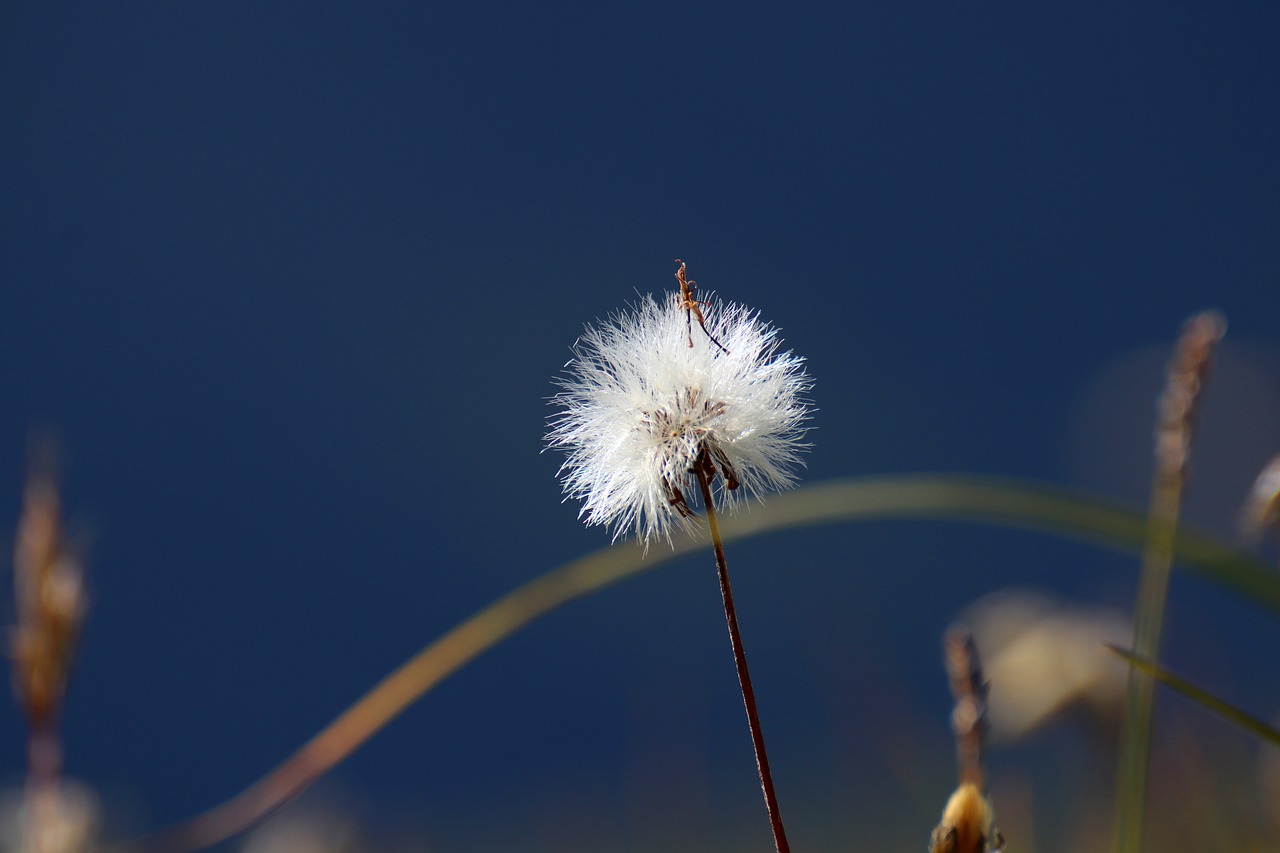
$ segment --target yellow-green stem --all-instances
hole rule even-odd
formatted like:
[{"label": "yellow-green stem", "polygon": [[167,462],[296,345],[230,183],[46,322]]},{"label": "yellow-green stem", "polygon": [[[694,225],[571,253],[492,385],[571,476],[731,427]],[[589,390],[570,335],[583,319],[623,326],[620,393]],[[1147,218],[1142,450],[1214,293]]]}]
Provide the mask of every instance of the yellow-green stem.
[{"label": "yellow-green stem", "polygon": [[[1213,352],[1225,329],[1225,321],[1217,312],[1207,311],[1190,317],[1181,331],[1159,402],[1155,434],[1154,473],[1148,516],[1148,530],[1135,609],[1132,647],[1138,657],[1157,660],[1182,498],[1188,472],[1193,423]],[[1147,673],[1130,669],[1119,759],[1113,841],[1113,853],[1139,853],[1141,847],[1151,735],[1154,682]]]},{"label": "yellow-green stem", "polygon": [[[478,611],[417,653],[266,776],[233,798],[169,830],[123,846],[121,850],[184,853],[213,845],[248,829],[350,755],[390,721],[450,675],[536,619],[562,605],[701,547],[695,539],[681,538],[670,549],[648,552],[635,542],[603,548],[535,578]],[[768,506],[724,521],[721,539],[729,541],[790,528],[822,524],[893,519],[946,520],[1029,528],[1136,550],[1144,539],[1144,516],[1128,508],[1040,484],[959,476],[908,475],[828,482],[773,497]],[[1174,539],[1176,554],[1190,568],[1272,612],[1280,612],[1280,578],[1271,567],[1246,554],[1202,536],[1179,532]]]},{"label": "yellow-green stem", "polygon": [[[1119,853],[1137,853],[1140,849],[1145,806],[1154,688],[1154,680],[1146,673],[1132,667],[1128,674],[1128,686],[1119,757],[1114,822],[1113,850]],[[1158,654],[1181,497],[1181,484],[1166,484],[1153,494],[1148,544],[1143,556],[1136,606],[1132,646],[1138,656],[1154,660]]]}]

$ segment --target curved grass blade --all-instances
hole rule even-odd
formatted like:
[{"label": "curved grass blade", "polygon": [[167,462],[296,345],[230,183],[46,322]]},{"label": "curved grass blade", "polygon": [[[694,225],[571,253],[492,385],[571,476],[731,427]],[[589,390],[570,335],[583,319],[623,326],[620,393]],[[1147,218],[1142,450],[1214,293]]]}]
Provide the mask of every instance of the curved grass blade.
[{"label": "curved grass blade", "polygon": [[1132,666],[1211,711],[1236,726],[1276,746],[1280,746],[1280,730],[1266,722],[1244,711],[1173,673],[1163,666],[1115,645],[1107,644],[1109,649]]},{"label": "curved grass blade", "polygon": [[[451,674],[541,616],[569,602],[701,547],[696,539],[677,536],[671,549],[644,549],[633,542],[603,548],[535,578],[477,612],[405,662],[289,758],[245,791],[191,820],[129,845],[124,849],[183,853],[211,846],[245,830],[270,814],[351,754],[389,722]],[[916,475],[834,481],[771,497],[769,504],[724,520],[722,531],[724,542],[790,528],[842,522],[913,519],[962,521],[1032,529],[1138,551],[1146,534],[1145,514],[1105,500],[1049,486],[1017,481],[956,476]],[[1280,576],[1264,563],[1208,537],[1179,532],[1174,541],[1174,553],[1188,569],[1232,589],[1260,605],[1280,613]]]}]

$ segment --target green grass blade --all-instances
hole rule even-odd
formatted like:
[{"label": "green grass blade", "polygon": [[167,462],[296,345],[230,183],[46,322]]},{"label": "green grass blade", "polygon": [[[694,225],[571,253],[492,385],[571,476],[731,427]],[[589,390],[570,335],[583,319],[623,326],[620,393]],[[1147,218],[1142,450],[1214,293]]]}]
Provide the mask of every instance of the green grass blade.
[{"label": "green grass blade", "polygon": [[[861,522],[877,520],[949,520],[1037,530],[1059,536],[1084,540],[1135,553],[1142,551],[1148,531],[1145,512],[1099,496],[1035,482],[955,475],[901,475],[832,481],[773,496],[763,508],[754,507],[724,521],[725,541],[790,528],[842,522]],[[1265,609],[1280,613],[1280,572],[1249,554],[1209,536],[1181,530],[1173,538],[1174,559],[1181,567],[1236,592]],[[677,552],[683,553],[691,543],[677,542]]]},{"label": "green grass blade", "polygon": [[1107,644],[1108,648],[1132,666],[1211,711],[1236,726],[1276,746],[1280,746],[1280,730],[1266,722],[1244,711],[1173,673],[1161,665],[1112,644]]},{"label": "green grass blade", "polygon": [[[351,754],[399,714],[456,671],[535,620],[565,604],[706,545],[705,541],[681,536],[669,548],[656,546],[647,552],[633,541],[603,548],[532,579],[466,619],[395,670],[288,759],[242,793],[191,820],[125,848],[152,851],[187,851],[218,843],[261,820]],[[881,520],[948,520],[1033,529],[1134,551],[1141,550],[1147,529],[1144,513],[1099,498],[1036,483],[959,476],[915,475],[833,481],[770,497],[768,504],[723,520],[722,531],[725,542],[796,527]],[[1174,555],[1188,570],[1219,583],[1269,610],[1280,612],[1280,574],[1251,556],[1204,536],[1179,532],[1174,541]]]}]

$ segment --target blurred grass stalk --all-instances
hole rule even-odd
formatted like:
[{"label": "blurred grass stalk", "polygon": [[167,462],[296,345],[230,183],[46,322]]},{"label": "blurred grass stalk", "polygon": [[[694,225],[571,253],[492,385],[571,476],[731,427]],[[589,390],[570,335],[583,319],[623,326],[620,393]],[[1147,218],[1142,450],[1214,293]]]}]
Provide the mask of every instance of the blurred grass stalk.
[{"label": "blurred grass stalk", "polygon": [[[1192,316],[1184,325],[1167,371],[1166,383],[1159,402],[1155,436],[1153,481],[1148,516],[1148,528],[1135,607],[1132,647],[1135,655],[1150,660],[1157,660],[1182,499],[1189,472],[1190,448],[1194,421],[1214,350],[1225,331],[1225,320],[1218,313],[1209,311]],[[1144,817],[1153,701],[1155,682],[1147,672],[1130,668],[1119,756],[1112,844],[1113,853],[1140,853]]]},{"label": "blurred grass stalk", "polygon": [[[245,830],[274,811],[352,753],[403,710],[457,670],[541,616],[569,602],[704,546],[692,537],[680,537],[670,550],[649,551],[634,542],[603,548],[533,579],[469,617],[393,672],[286,761],[242,793],[199,816],[124,848],[181,853],[210,846]],[[1137,551],[1146,540],[1147,522],[1144,514],[1097,498],[1039,484],[984,478],[921,475],[834,481],[775,496],[766,507],[725,519],[722,530],[725,542],[780,530],[822,524],[896,519],[955,520],[1031,529]],[[1280,576],[1256,558],[1204,536],[1175,531],[1170,546],[1184,566],[1274,612],[1280,612]]]},{"label": "blurred grass stalk", "polygon": [[1249,733],[1280,748],[1280,730],[1263,720],[1250,714],[1174,673],[1155,662],[1138,656],[1117,646],[1108,644],[1109,649],[1131,666],[1148,674],[1155,680],[1180,693],[1241,729]]},{"label": "blurred grass stalk", "polygon": [[15,695],[26,719],[28,764],[23,839],[25,853],[61,853],[78,848],[81,842],[75,822],[66,818],[61,788],[62,758],[59,721],[77,643],[86,608],[82,562],[63,536],[58,491],[49,458],[37,458],[27,483],[16,535],[13,566],[17,624],[10,630],[10,652]]}]

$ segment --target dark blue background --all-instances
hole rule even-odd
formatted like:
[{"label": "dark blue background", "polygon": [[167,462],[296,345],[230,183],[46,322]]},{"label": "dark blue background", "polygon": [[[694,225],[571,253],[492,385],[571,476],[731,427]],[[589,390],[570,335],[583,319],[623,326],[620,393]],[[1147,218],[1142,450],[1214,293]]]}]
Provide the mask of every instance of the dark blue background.
[{"label": "dark blue background", "polygon": [[[1045,479],[1143,498],[1154,400],[1170,340],[1187,314],[1214,305],[1232,324],[1207,410],[1190,516],[1225,532],[1253,475],[1280,446],[1279,117],[1276,96],[1280,15],[1272,4],[909,2],[859,4],[5,3],[0,18],[0,520],[17,517],[29,433],[50,428],[61,438],[71,514],[93,532],[92,613],[65,723],[69,772],[100,788],[133,829],[175,821],[231,794],[286,755],[408,654],[511,586],[609,541],[560,502],[554,454],[539,454],[551,385],[581,327],[642,293],[670,289],[676,256],[705,287],[757,307],[810,362],[818,408],[808,479],[917,470],[971,471]],[[767,847],[709,556],[683,561],[556,613],[453,678],[340,769],[335,783],[379,816],[414,822],[449,850],[518,842],[526,849],[597,849],[680,832],[708,847],[734,833]],[[1006,584],[1040,584],[1088,602],[1130,603],[1135,560],[1027,534],[910,523],[778,535],[729,554],[793,840],[859,837],[875,818],[851,805],[866,790],[914,817],[897,835],[922,846],[951,771],[938,633],[967,602]],[[1246,625],[1253,611],[1204,585],[1177,583],[1170,626],[1172,650],[1215,609]],[[908,731],[939,785],[912,789],[884,729]],[[16,781],[23,761],[16,711],[0,710],[0,763]],[[1239,687],[1248,662],[1218,644],[1218,686]],[[1260,713],[1280,704],[1276,689],[1256,696]]]}]

